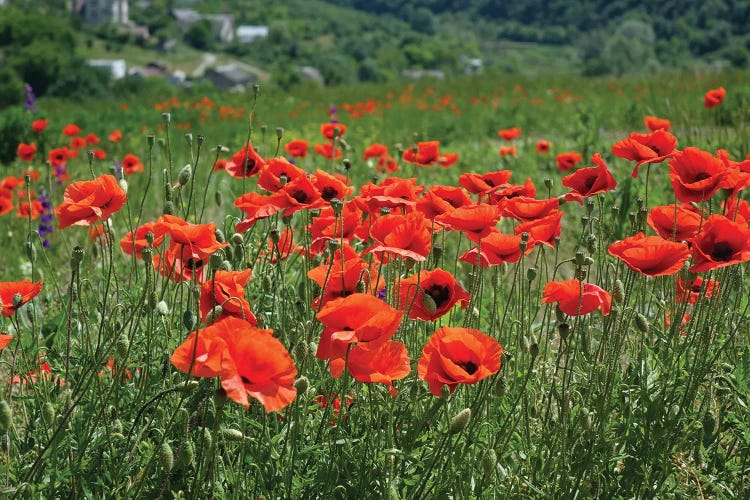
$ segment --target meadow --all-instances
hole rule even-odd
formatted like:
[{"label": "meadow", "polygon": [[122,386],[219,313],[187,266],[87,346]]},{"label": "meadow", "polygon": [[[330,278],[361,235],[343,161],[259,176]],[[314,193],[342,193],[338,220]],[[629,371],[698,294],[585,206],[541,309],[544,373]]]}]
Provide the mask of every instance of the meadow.
[{"label": "meadow", "polygon": [[454,81],[328,88],[301,87],[289,94],[258,86],[242,94],[217,94],[205,88],[164,95],[76,103],[44,99],[23,111],[24,128],[3,139],[18,144],[16,158],[0,169],[0,221],[5,243],[0,270],[0,432],[0,492],[4,497],[223,498],[744,498],[750,495],[750,384],[749,311],[750,212],[745,191],[750,184],[750,83],[744,73],[675,73],[619,78],[478,76]]}]

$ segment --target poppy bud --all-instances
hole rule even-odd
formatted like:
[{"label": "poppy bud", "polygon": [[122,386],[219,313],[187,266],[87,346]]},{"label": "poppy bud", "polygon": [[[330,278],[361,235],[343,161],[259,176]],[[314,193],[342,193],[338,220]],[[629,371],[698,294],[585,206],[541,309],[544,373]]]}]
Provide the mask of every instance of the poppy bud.
[{"label": "poppy bud", "polygon": [[153,250],[151,247],[146,247],[142,249],[142,258],[145,263],[150,264],[152,263]]},{"label": "poppy bud", "polygon": [[288,178],[285,174],[281,174],[279,177],[279,183],[281,187],[285,186],[288,182]]},{"label": "poppy bud", "polygon": [[436,303],[432,297],[427,293],[423,293],[422,298],[423,305],[425,309],[430,314],[434,314],[437,309]]},{"label": "poppy bud", "polygon": [[217,207],[221,207],[223,203],[223,196],[221,192],[217,190],[214,195],[214,199],[217,206]]},{"label": "poppy bud", "polygon": [[592,426],[592,420],[591,415],[588,409],[584,407],[585,408],[581,408],[582,426],[585,431],[590,431]]},{"label": "poppy bud", "polygon": [[570,328],[569,324],[565,323],[562,323],[558,325],[558,331],[560,335],[563,340],[567,339],[568,336],[570,332]]},{"label": "poppy bud", "polygon": [[306,377],[302,376],[296,380],[293,384],[299,395],[305,394],[309,387],[309,381]]},{"label": "poppy bud", "polygon": [[506,393],[506,385],[503,377],[498,377],[494,385],[493,386],[493,392],[496,396],[501,397],[505,395]]},{"label": "poppy bud", "polygon": [[527,241],[521,240],[519,243],[519,248],[523,254],[524,251],[525,253],[528,244]]},{"label": "poppy bud", "polygon": [[191,440],[187,439],[179,452],[178,461],[179,466],[184,468],[190,466],[193,461],[195,453],[194,450],[194,446]]},{"label": "poppy bud", "polygon": [[226,440],[231,441],[240,441],[244,440],[245,436],[240,430],[236,429],[232,429],[226,428],[228,429],[222,429],[222,434]]},{"label": "poppy bud", "polygon": [[200,148],[204,142],[205,138],[202,134],[198,134],[196,138],[197,139],[197,143]]},{"label": "poppy bud", "polygon": [[21,293],[15,293],[12,298],[12,302],[13,308],[19,308],[23,303],[23,297]]},{"label": "poppy bud", "polygon": [[187,144],[190,146],[192,145],[193,139],[192,133],[186,133],[184,136]]},{"label": "poppy bud", "polygon": [[[156,291],[151,291],[148,297],[147,302],[149,309],[154,310],[157,306],[157,296]],[[166,307],[166,302],[165,305]],[[167,312],[168,314],[168,309]]]},{"label": "poppy bud", "polygon": [[331,252],[335,252],[339,247],[340,246],[340,242],[339,241],[334,239],[327,240],[327,244]]},{"label": "poppy bud", "polygon": [[582,224],[584,227],[584,228],[588,226],[590,219],[590,217],[588,216],[582,216],[581,219]]},{"label": "poppy bud", "polygon": [[536,358],[539,352],[539,347],[538,343],[535,342],[530,345],[529,350],[529,354],[531,355],[532,359]]},{"label": "poppy bud", "polygon": [[596,252],[597,248],[597,238],[594,234],[590,234],[587,236],[586,243],[588,252],[592,254]]},{"label": "poppy bud", "polygon": [[174,457],[173,452],[169,444],[165,440],[162,444],[159,450],[159,463],[163,469],[167,472],[171,471],[174,464]]},{"label": "poppy bud", "polygon": [[225,238],[224,234],[222,230],[218,228],[216,228],[215,231],[215,236],[218,242],[221,243],[225,243]]},{"label": "poppy bud", "polygon": [[195,328],[196,324],[196,317],[192,310],[184,310],[182,317],[182,324],[186,330],[191,331]]},{"label": "poppy bud", "polygon": [[166,215],[174,215],[175,211],[175,209],[174,205],[172,201],[168,201],[164,203],[163,214]]},{"label": "poppy bud", "polygon": [[380,213],[380,215],[388,215],[392,212],[391,211],[389,207],[381,207],[379,211]]},{"label": "poppy bud", "polygon": [[482,457],[482,468],[486,476],[490,476],[496,472],[497,464],[497,456],[495,450],[489,447],[485,452]]},{"label": "poppy bud", "polygon": [[162,118],[165,124],[169,124],[171,121],[171,114],[166,112],[161,114]]},{"label": "poppy bud", "polygon": [[612,297],[615,302],[622,303],[624,299],[625,291],[623,282],[619,279],[616,279],[614,283],[612,293]]},{"label": "poppy bud", "polygon": [[85,251],[81,246],[77,246],[73,248],[71,255],[71,267],[76,268],[82,261],[85,255]]},{"label": "poppy bud", "polygon": [[592,198],[587,198],[585,201],[585,208],[587,215],[591,215],[593,211],[594,206],[594,202]]},{"label": "poppy bud", "polygon": [[351,166],[351,162],[348,158],[344,158],[342,162],[346,171],[350,170]]},{"label": "poppy bud", "polygon": [[355,289],[356,293],[366,293],[367,287],[367,286],[364,280],[361,279],[356,282]]},{"label": "poppy bud", "polygon": [[190,164],[186,164],[180,171],[178,175],[178,183],[182,186],[187,185],[190,181],[192,177],[192,168]]},{"label": "poppy bud", "polygon": [[130,346],[129,339],[125,334],[121,334],[117,339],[115,346],[115,351],[118,358],[123,359],[127,356]]},{"label": "poppy bud", "polygon": [[203,431],[203,440],[205,449],[210,450],[212,447],[213,443],[213,439],[212,434],[209,428],[204,426]]},{"label": "poppy bud", "polygon": [[36,250],[31,241],[26,241],[25,244],[25,252],[27,257],[32,263],[35,262],[36,258]]},{"label": "poppy bud", "polygon": [[6,430],[10,427],[12,418],[12,411],[10,405],[4,400],[0,400],[0,430]]},{"label": "poppy bud", "polygon": [[338,217],[341,213],[343,208],[343,201],[337,198],[333,198],[330,200],[330,204],[334,213],[334,215]]},{"label": "poppy bud", "polygon": [[443,247],[439,244],[434,244],[432,248],[432,252],[435,259],[435,260],[439,260],[442,257],[443,253]]},{"label": "poppy bud", "polygon": [[151,148],[154,146],[155,136],[153,135],[148,135],[147,138],[147,143],[150,149]]},{"label": "poppy bud", "polygon": [[235,245],[243,245],[244,241],[243,236],[239,233],[233,233],[231,237],[230,238],[231,243]]},{"label": "poppy bud", "polygon": [[636,313],[635,320],[636,326],[639,331],[644,333],[648,331],[650,325],[648,320],[645,316],[640,313]]},{"label": "poppy bud", "polygon": [[612,213],[615,217],[619,215],[620,209],[620,207],[616,205],[613,205],[610,209]]},{"label": "poppy bud", "polygon": [[636,216],[637,215],[633,212],[629,212],[628,215],[629,221],[631,225],[631,227],[635,228]]},{"label": "poppy bud", "polygon": [[457,434],[463,431],[467,426],[471,417],[471,408],[465,408],[458,413],[452,420],[450,424],[449,430],[450,434]]},{"label": "poppy bud", "polygon": [[45,402],[42,407],[41,412],[43,420],[48,427],[52,427],[55,421],[55,411],[54,407],[51,402]]},{"label": "poppy bud", "polygon": [[227,260],[224,260],[221,264],[219,268],[219,270],[226,271],[232,271],[233,268],[231,262]]},{"label": "poppy bud", "polygon": [[119,179],[118,182],[118,184],[123,191],[127,194],[128,188],[128,184],[126,180],[124,179]]},{"label": "poppy bud", "polygon": [[527,269],[527,279],[530,283],[531,282],[536,278],[538,270],[534,267],[531,267]]},{"label": "poppy bud", "polygon": [[280,140],[282,139],[284,132],[284,128],[282,127],[276,127],[275,130],[277,139]]},{"label": "poppy bud", "polygon": [[446,385],[443,385],[441,388],[441,397],[444,399],[448,398],[450,395],[451,394],[450,387]]},{"label": "poppy bud", "polygon": [[575,274],[575,278],[580,281],[584,281],[586,279],[587,275],[587,269],[583,267],[581,267],[576,269]]},{"label": "poppy bud", "polygon": [[553,180],[550,178],[545,178],[544,181],[543,180],[545,186],[548,190],[552,188],[554,183],[553,184]]},{"label": "poppy bud", "polygon": [[222,408],[225,404],[227,399],[227,395],[224,389],[220,387],[214,393],[214,400],[217,410]]},{"label": "poppy bud", "polygon": [[217,305],[210,310],[206,316],[205,321],[207,325],[211,325],[222,315],[223,309],[221,305]]}]

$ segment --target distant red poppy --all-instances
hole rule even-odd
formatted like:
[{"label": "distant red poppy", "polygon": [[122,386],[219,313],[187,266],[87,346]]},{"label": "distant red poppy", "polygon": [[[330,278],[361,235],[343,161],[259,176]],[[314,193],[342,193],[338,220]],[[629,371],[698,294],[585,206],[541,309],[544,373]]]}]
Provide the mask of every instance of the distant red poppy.
[{"label": "distant red poppy", "polygon": [[646,236],[642,232],[609,245],[609,253],[623,261],[629,268],[639,273],[649,276],[664,276],[673,275],[680,271],[690,255],[690,251],[685,244],[664,239],[658,236]]},{"label": "distant red poppy", "polygon": [[[474,265],[478,265],[482,267],[488,267],[494,265],[500,265],[506,262],[512,263],[520,260],[522,254],[521,247],[521,235],[510,235],[494,230],[481,240],[481,244],[470,249],[460,256],[460,260]],[[533,250],[534,244],[534,240],[530,240],[527,245],[524,255],[528,254]]]},{"label": "distant red poppy", "polygon": [[553,198],[540,200],[525,196],[519,196],[510,198],[504,198],[499,204],[502,217],[511,217],[522,222],[534,220],[544,217],[557,210],[561,201],[557,198]]},{"label": "distant red poppy", "polygon": [[320,303],[324,305],[328,302],[335,299],[349,296],[357,292],[358,282],[364,285],[366,291],[373,292],[379,291],[383,282],[378,276],[376,269],[363,259],[356,257],[342,259],[340,251],[336,251],[330,265],[322,264],[310,270],[307,275],[312,280],[321,288],[321,295],[312,302],[313,308],[317,309]]},{"label": "distant red poppy", "polygon": [[29,144],[19,143],[17,150],[17,154],[19,158],[23,161],[32,161],[37,150],[37,146],[33,143]]},{"label": "distant red poppy", "polygon": [[701,213],[681,205],[667,205],[665,206],[656,206],[652,208],[648,215],[647,220],[648,225],[655,230],[660,237],[674,241],[689,241],[695,236],[700,228],[702,221]]},{"label": "distant red poppy", "polygon": [[100,139],[97,135],[93,133],[89,133],[85,138],[86,143],[90,145],[100,144]]},{"label": "distant red poppy", "polygon": [[438,185],[430,187],[421,198],[417,200],[417,209],[424,214],[426,218],[432,220],[437,216],[457,208],[473,205],[473,201],[464,190],[459,187],[445,186]]},{"label": "distant red poppy", "polygon": [[465,173],[460,175],[458,180],[459,184],[472,194],[483,194],[488,192],[497,187],[508,183],[512,175],[511,170],[501,170],[484,174],[472,173]]},{"label": "distant red poppy", "polygon": [[490,233],[497,223],[500,217],[500,209],[497,205],[481,204],[458,207],[457,208],[435,217],[435,221],[445,226],[446,228],[462,232],[468,236],[472,241],[477,241]]},{"label": "distant red poppy", "polygon": [[498,131],[498,135],[505,141],[511,141],[519,137],[522,133],[522,129],[515,127],[506,129],[502,129]]},{"label": "distant red poppy", "polygon": [[400,281],[399,288],[399,304],[401,309],[408,311],[409,318],[427,321],[433,321],[447,314],[460,301],[462,309],[467,307],[471,296],[456,280],[452,274],[439,268],[432,270],[424,270]]},{"label": "distant red poppy", "polygon": [[548,141],[544,140],[540,140],[536,143],[535,150],[536,152],[540,154],[546,154],[550,151],[551,147],[551,143]]},{"label": "distant red poppy", "polygon": [[503,348],[497,341],[478,330],[454,327],[440,327],[430,338],[428,342],[424,347],[418,365],[418,376],[429,384],[430,393],[441,398],[443,386],[447,386],[452,394],[459,384],[474,384],[498,372],[500,367]]},{"label": "distant red poppy", "polygon": [[409,148],[404,152],[402,157],[403,161],[420,166],[428,166],[437,162],[440,156],[439,151],[440,141],[428,141],[426,142],[419,142],[415,148]]},{"label": "distant red poppy", "polygon": [[382,208],[388,208],[392,209],[396,208],[408,211],[412,211],[416,204],[417,197],[424,189],[424,185],[417,185],[415,177],[408,179],[392,176],[383,179],[380,183],[376,184],[370,182],[362,185],[359,191],[359,196],[355,197],[355,202],[360,209],[371,214],[377,215]]},{"label": "distant red poppy", "polygon": [[387,385],[390,395],[395,396],[397,392],[393,385],[393,381],[405,378],[410,372],[410,363],[407,348],[402,342],[388,341],[376,349],[366,349],[356,346],[350,350],[348,361],[348,369],[353,378],[359,382],[366,383],[381,383]]},{"label": "distant red poppy", "polygon": [[102,160],[106,159],[107,155],[105,151],[103,149],[99,148],[93,148],[94,159],[98,160]]},{"label": "distant red poppy", "polygon": [[75,149],[79,149],[84,148],[87,144],[85,138],[81,137],[75,137],[71,139],[70,144],[71,148]]},{"label": "distant red poppy", "polygon": [[568,280],[566,281],[551,281],[546,284],[543,291],[542,298],[542,303],[557,303],[560,310],[564,313],[570,316],[577,316],[586,315],[600,308],[602,315],[609,315],[611,308],[611,295],[600,287],[590,283],[586,283],[576,280]]},{"label": "distant red poppy", "polygon": [[308,141],[299,139],[291,141],[284,146],[286,152],[291,156],[297,158],[303,158],[307,156],[308,152]]},{"label": "distant red poppy", "polygon": [[205,280],[201,286],[200,305],[201,320],[206,321],[208,315],[215,306],[221,306],[223,312],[217,317],[213,318],[214,322],[226,317],[233,316],[242,319],[256,327],[257,321],[245,297],[245,289],[253,273],[249,268],[242,271],[229,271],[217,270],[211,279]]},{"label": "distant red poppy", "polygon": [[228,243],[219,242],[216,237],[216,226],[214,223],[200,224],[193,224],[175,216],[164,214],[155,222],[170,235],[171,241],[171,246],[182,246],[189,249],[190,253],[198,255],[202,259],[206,259],[219,249],[226,247]]},{"label": "distant red poppy", "polygon": [[692,240],[692,265],[689,271],[695,273],[750,261],[750,231],[746,223],[738,223],[716,213],[706,219],[701,230]]},{"label": "distant red poppy", "polygon": [[327,123],[321,124],[320,130],[322,135],[327,139],[332,140],[337,137],[340,138],[344,136],[346,132],[347,128],[344,124],[336,122],[334,123]]},{"label": "distant red poppy", "polygon": [[317,154],[325,158],[335,160],[341,159],[343,156],[343,152],[338,147],[334,147],[332,143],[325,143],[321,144],[315,144],[314,149]]},{"label": "distant red poppy", "polygon": [[13,204],[12,198],[8,196],[4,196],[0,195],[0,216],[4,215],[12,211],[14,207]]},{"label": "distant red poppy", "polygon": [[522,184],[517,184],[509,183],[494,187],[488,194],[486,202],[492,205],[500,205],[504,200],[516,197],[536,197],[536,188],[530,177]]},{"label": "distant red poppy", "polygon": [[381,173],[391,173],[399,170],[399,166],[395,159],[387,154],[380,157],[376,165],[376,172]]},{"label": "distant red poppy", "polygon": [[32,130],[37,134],[43,132],[46,128],[48,124],[48,119],[38,119],[34,121],[33,121],[31,127],[32,125]]},{"label": "distant red poppy", "polygon": [[131,175],[135,173],[144,171],[144,165],[141,163],[140,158],[133,154],[128,154],[122,159],[121,164],[124,174]]},{"label": "distant red poppy", "polygon": [[48,154],[48,161],[53,168],[66,163],[69,156],[67,148],[59,148],[51,149]]},{"label": "distant red poppy", "polygon": [[234,154],[230,160],[226,163],[225,170],[231,175],[236,178],[251,177],[259,173],[261,169],[266,163],[264,159],[256,152],[251,143],[247,145]]},{"label": "distant red poppy", "polygon": [[214,164],[213,167],[213,171],[218,171],[225,170],[226,165],[228,161],[229,160],[223,159],[217,159]]},{"label": "distant red poppy", "polygon": [[7,347],[12,340],[14,336],[5,334],[0,334],[0,350],[1,350]]},{"label": "distant red poppy", "polygon": [[582,161],[582,155],[577,152],[572,151],[568,152],[561,153],[556,156],[556,160],[557,166],[560,172],[565,172],[570,170],[576,165]]},{"label": "distant red poppy", "polygon": [[55,213],[58,219],[60,229],[73,225],[89,225],[97,221],[106,220],[122,208],[126,200],[126,194],[119,185],[114,176],[106,174],[91,181],[81,181],[70,184],[65,190],[63,202],[57,206]]},{"label": "distant red poppy", "polygon": [[578,169],[578,170],[572,174],[563,177],[562,184],[571,189],[573,194],[586,198],[601,193],[613,190],[617,184],[604,161],[599,153],[595,153],[590,160],[597,166]]},{"label": "distant red poppy", "polygon": [[684,203],[705,201],[712,197],[721,186],[727,171],[723,162],[710,153],[694,147],[687,147],[682,151],[675,154],[669,162],[669,174],[675,194],[678,200]]},{"label": "distant red poppy", "polygon": [[653,132],[660,130],[669,131],[671,127],[671,122],[669,119],[661,118],[654,116],[644,116],[644,123],[646,127]]},{"label": "distant red poppy", "polygon": [[676,302],[681,303],[696,304],[702,298],[710,298],[716,293],[718,293],[719,283],[714,280],[707,280],[698,275],[693,281],[678,279],[676,285]]},{"label": "distant red poppy", "polygon": [[62,128],[62,130],[63,134],[69,137],[73,137],[78,135],[80,133],[80,129],[77,125],[73,124],[69,124]]},{"label": "distant red poppy", "polygon": [[305,171],[294,165],[281,156],[267,161],[265,165],[261,168],[257,183],[260,188],[270,192],[276,192],[280,190],[283,185],[296,180],[307,175]]},{"label": "distant red poppy", "polygon": [[266,412],[278,411],[290,404],[296,396],[296,390],[293,385],[297,375],[297,371],[288,352],[281,342],[272,335],[272,330],[259,329],[238,318],[227,317],[197,332],[192,332],[182,344],[176,348],[171,357],[171,362],[178,370],[199,377],[220,377],[222,389],[226,392],[228,398],[246,407],[250,406],[248,396],[255,398],[263,405]]},{"label": "distant red poppy", "polygon": [[443,153],[438,157],[437,162],[441,167],[445,168],[449,167],[457,162],[459,158],[459,153]]},{"label": "distant red poppy", "polygon": [[561,223],[564,212],[559,210],[555,210],[548,215],[541,218],[526,222],[520,224],[514,228],[514,234],[519,235],[525,232],[530,235],[530,242],[543,244],[554,248],[556,240],[560,235],[562,230],[562,225]]},{"label": "distant red poppy", "polygon": [[19,203],[16,208],[16,216],[22,218],[30,218],[36,220],[41,215],[44,210],[44,208],[40,201],[33,198],[30,203],[26,200]]},{"label": "distant red poppy", "polygon": [[387,146],[379,143],[375,143],[365,148],[363,155],[363,159],[366,160],[372,158],[379,158],[387,154],[388,150]]},{"label": "distant red poppy", "polygon": [[0,282],[0,300],[2,307],[2,315],[6,317],[12,316],[18,308],[30,301],[39,294],[43,286],[43,282],[38,282],[34,283],[26,280],[15,282]]},{"label": "distant red poppy", "polygon": [[114,130],[109,134],[108,139],[111,142],[116,143],[120,141],[122,139],[123,135],[121,131],[119,130]]},{"label": "distant red poppy", "polygon": [[717,88],[707,91],[704,96],[704,106],[709,109],[711,109],[721,104],[726,96],[726,90],[721,86]]},{"label": "distant red poppy", "polygon": [[618,157],[637,162],[631,176],[635,178],[638,176],[640,166],[647,163],[651,164],[663,162],[665,159],[670,158],[676,153],[675,149],[677,141],[675,136],[664,130],[658,130],[650,134],[642,134],[632,133],[627,138],[615,143],[612,147],[612,153]]},{"label": "distant red poppy", "polygon": [[321,197],[324,201],[329,202],[335,198],[342,201],[353,193],[354,188],[346,184],[346,180],[319,169],[311,176],[311,181],[316,190],[319,192]]},{"label": "distant red poppy", "polygon": [[501,157],[510,156],[516,157],[518,156],[518,152],[516,147],[514,146],[500,146],[498,153]]}]

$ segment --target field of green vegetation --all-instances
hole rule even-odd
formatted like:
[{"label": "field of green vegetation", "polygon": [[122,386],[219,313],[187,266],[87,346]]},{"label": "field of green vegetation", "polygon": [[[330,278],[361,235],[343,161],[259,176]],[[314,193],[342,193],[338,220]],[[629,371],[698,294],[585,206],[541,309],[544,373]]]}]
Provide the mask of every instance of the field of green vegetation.
[{"label": "field of green vegetation", "polygon": [[0,230],[5,241],[0,271],[0,493],[6,497],[223,498],[746,498],[750,493],[750,359],[749,332],[750,187],[750,81],[745,73],[673,73],[616,78],[486,75],[443,81],[281,89],[256,86],[241,94],[222,94],[202,85],[183,91],[161,86],[76,102],[50,97],[4,110],[0,122]]}]

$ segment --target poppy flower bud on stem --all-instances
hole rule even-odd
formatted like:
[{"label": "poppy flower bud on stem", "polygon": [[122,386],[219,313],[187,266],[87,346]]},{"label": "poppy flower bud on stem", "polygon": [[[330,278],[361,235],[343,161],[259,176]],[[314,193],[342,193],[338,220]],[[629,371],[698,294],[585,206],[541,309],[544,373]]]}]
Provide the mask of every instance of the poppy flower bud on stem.
[{"label": "poppy flower bud on stem", "polygon": [[423,293],[422,300],[425,309],[429,314],[434,314],[437,309],[436,303],[432,297],[427,293]]},{"label": "poppy flower bud on stem", "polygon": [[14,308],[19,308],[23,303],[23,297],[21,293],[15,293],[12,298],[12,304]]},{"label": "poppy flower bud on stem", "polygon": [[[299,395],[306,393],[309,387],[309,381],[306,376],[302,376],[295,381],[293,384]],[[304,343],[300,344],[304,346]]]},{"label": "poppy flower bud on stem", "polygon": [[174,464],[174,457],[173,452],[170,445],[166,441],[162,443],[162,444],[159,450],[159,463],[163,469],[167,472],[171,471]]},{"label": "poppy flower bud on stem", "polygon": [[238,233],[233,233],[231,237],[230,238],[231,243],[236,246],[242,245],[244,244],[244,240],[242,234]]},{"label": "poppy flower bud on stem", "polygon": [[587,215],[591,215],[593,211],[594,206],[594,202],[592,198],[587,198],[585,202],[585,208]]},{"label": "poppy flower bud on stem", "polygon": [[180,171],[178,175],[178,181],[181,186],[187,185],[190,181],[192,177],[192,167],[190,164],[186,164]]},{"label": "poppy flower bud on stem", "polygon": [[348,158],[344,158],[342,162],[346,171],[350,170],[351,166],[351,162]]},{"label": "poppy flower bud on stem", "polygon": [[497,455],[494,449],[488,448],[485,452],[482,458],[482,468],[485,474],[489,476],[493,475],[496,471],[497,465]]},{"label": "poppy flower bud on stem", "polygon": [[45,402],[42,407],[41,412],[43,420],[48,427],[52,427],[55,421],[55,411],[54,407],[51,402]]},{"label": "poppy flower bud on stem", "polygon": [[6,430],[10,427],[12,418],[12,411],[10,405],[4,400],[0,400],[0,430]]},{"label": "poppy flower bud on stem", "polygon": [[549,190],[552,189],[552,188],[554,184],[552,179],[550,178],[545,178],[543,182],[544,182],[545,187]]},{"label": "poppy flower bud on stem", "polygon": [[597,237],[593,234],[590,233],[587,237],[586,239],[586,243],[588,252],[592,254],[596,252],[597,248],[597,241],[598,243]]},{"label": "poppy flower bud on stem", "polygon": [[165,124],[169,124],[171,121],[171,114],[169,113],[162,113],[162,119]]},{"label": "poppy flower bud on stem", "polygon": [[568,337],[570,332],[570,328],[569,324],[565,323],[562,323],[558,325],[558,331],[562,339],[564,340]]},{"label": "poppy flower bud on stem", "polygon": [[284,132],[284,128],[282,127],[276,127],[275,130],[277,139],[280,140],[282,139]]},{"label": "poppy flower bud on stem", "polygon": [[536,278],[538,270],[534,267],[532,267],[527,269],[527,279],[530,283],[531,282]]},{"label": "poppy flower bud on stem", "polygon": [[330,204],[335,216],[337,216],[337,217],[341,214],[343,207],[343,201],[337,198],[333,198],[330,200]]},{"label": "poppy flower bud on stem", "polygon": [[187,146],[192,146],[193,141],[193,137],[192,133],[186,133],[184,137],[185,137],[186,143],[189,145]]},{"label": "poppy flower bud on stem", "polygon": [[174,203],[172,201],[168,201],[164,203],[163,214],[168,215],[174,215],[175,211]]},{"label": "poppy flower bud on stem", "polygon": [[142,249],[142,258],[145,263],[150,264],[152,265],[153,249],[150,247],[146,247]]},{"label": "poppy flower bud on stem", "polygon": [[470,420],[471,416],[471,408],[465,408],[458,413],[452,420],[450,424],[449,430],[450,434],[457,434],[463,431],[467,426]]},{"label": "poppy flower bud on stem", "polygon": [[615,302],[622,303],[625,297],[625,290],[623,282],[618,278],[614,283],[612,293],[612,297]]},{"label": "poppy flower bud on stem", "polygon": [[148,135],[147,138],[147,144],[151,149],[154,145],[155,139],[155,136],[153,135]]},{"label": "poppy flower bud on stem", "polygon": [[637,329],[641,332],[646,333],[649,329],[649,322],[647,318],[641,313],[637,313],[635,317],[635,321]]},{"label": "poppy flower bud on stem", "polygon": [[200,135],[197,135],[197,143],[200,148],[204,142],[205,138],[202,134],[198,134]]},{"label": "poppy flower bud on stem", "polygon": [[196,317],[192,310],[184,310],[182,317],[182,321],[183,325],[186,330],[191,331],[195,328],[196,324]]}]

